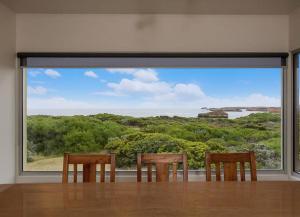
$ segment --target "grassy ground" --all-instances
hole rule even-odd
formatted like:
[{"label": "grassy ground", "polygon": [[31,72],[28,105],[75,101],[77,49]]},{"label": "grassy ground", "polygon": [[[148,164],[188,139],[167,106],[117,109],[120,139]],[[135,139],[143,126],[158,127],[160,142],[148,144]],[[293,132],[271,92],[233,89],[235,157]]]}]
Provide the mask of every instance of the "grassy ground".
[{"label": "grassy ground", "polygon": [[24,164],[24,170],[27,171],[61,171],[63,167],[63,157],[56,157],[52,158],[45,158],[39,159],[29,163]]},{"label": "grassy ground", "polygon": [[[63,165],[63,157],[53,157],[51,158],[39,158],[33,162],[27,163],[24,164],[24,171],[62,171]],[[81,171],[82,171],[82,166],[80,165],[78,165],[78,170]],[[110,170],[110,165],[106,165],[106,171],[109,170]],[[100,171],[100,165],[97,165],[97,170]],[[70,171],[74,170],[73,169],[71,165],[70,167]]]}]

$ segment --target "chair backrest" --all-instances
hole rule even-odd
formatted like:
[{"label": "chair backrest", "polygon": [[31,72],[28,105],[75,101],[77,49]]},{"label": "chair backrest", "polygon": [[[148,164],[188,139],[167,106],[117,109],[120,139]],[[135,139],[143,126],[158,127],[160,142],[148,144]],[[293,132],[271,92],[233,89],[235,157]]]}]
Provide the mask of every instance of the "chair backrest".
[{"label": "chair backrest", "polygon": [[185,154],[171,154],[173,153],[167,154],[145,153],[143,154],[138,154],[137,159],[137,182],[141,182],[142,180],[142,166],[143,164],[147,165],[147,178],[148,182],[152,182],[152,165],[155,164],[156,168],[156,181],[158,182],[169,181],[169,165],[172,164],[173,176],[173,181],[176,182],[177,180],[177,168],[179,163],[183,163],[183,180],[184,182],[188,181],[188,170],[187,155]]},{"label": "chair backrest", "polygon": [[64,155],[63,168],[63,173],[62,182],[64,183],[68,183],[68,179],[69,167],[70,164],[73,164],[74,169],[73,174],[73,182],[77,184],[77,178],[78,172],[77,168],[78,164],[83,166],[83,182],[96,182],[96,168],[97,164],[100,164],[101,168],[100,173],[100,182],[105,182],[105,166],[106,164],[110,164],[110,182],[115,182],[115,154],[73,154],[65,153]]},{"label": "chair backrest", "polygon": [[238,173],[237,175],[238,164],[239,162],[240,178],[241,181],[245,181],[245,163],[250,163],[251,181],[257,181],[256,166],[256,162],[255,153],[251,151],[252,152],[242,153],[206,153],[206,161],[205,159],[206,167],[206,181],[211,181],[211,165],[215,163],[216,175],[216,181],[221,181],[221,162],[223,165],[224,177],[224,181],[238,181]]}]

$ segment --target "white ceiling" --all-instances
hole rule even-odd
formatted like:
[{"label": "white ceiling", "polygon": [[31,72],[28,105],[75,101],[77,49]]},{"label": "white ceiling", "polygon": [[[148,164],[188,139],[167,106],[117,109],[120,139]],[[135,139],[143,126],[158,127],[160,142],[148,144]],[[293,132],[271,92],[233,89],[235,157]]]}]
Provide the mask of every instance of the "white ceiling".
[{"label": "white ceiling", "polygon": [[18,13],[122,13],[143,13],[147,14],[152,13],[179,14],[288,14],[298,5],[300,5],[300,0],[0,0],[0,1],[13,10]]}]

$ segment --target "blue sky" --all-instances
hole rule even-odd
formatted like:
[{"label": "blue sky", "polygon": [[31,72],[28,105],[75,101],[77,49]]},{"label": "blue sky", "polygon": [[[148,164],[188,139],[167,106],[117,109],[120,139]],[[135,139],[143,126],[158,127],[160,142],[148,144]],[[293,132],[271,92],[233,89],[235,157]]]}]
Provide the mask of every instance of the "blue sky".
[{"label": "blue sky", "polygon": [[281,69],[234,69],[228,68],[224,69],[212,68],[140,68],[112,68],[108,69],[102,68],[81,68],[71,69],[67,68],[45,69],[38,69],[32,68],[27,70],[27,91],[28,109],[66,109],[127,108],[188,108],[211,107],[236,106],[280,106],[281,88]]}]

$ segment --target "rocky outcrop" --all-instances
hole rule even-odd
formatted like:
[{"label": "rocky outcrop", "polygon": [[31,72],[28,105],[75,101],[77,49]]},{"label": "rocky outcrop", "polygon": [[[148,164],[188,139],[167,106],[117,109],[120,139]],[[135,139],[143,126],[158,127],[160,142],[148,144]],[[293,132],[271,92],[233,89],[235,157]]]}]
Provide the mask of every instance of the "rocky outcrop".
[{"label": "rocky outcrop", "polygon": [[228,114],[222,110],[216,110],[206,113],[200,113],[198,114],[198,118],[228,118]]}]

